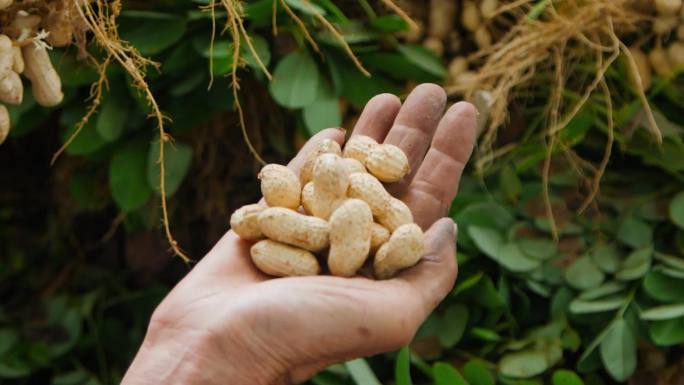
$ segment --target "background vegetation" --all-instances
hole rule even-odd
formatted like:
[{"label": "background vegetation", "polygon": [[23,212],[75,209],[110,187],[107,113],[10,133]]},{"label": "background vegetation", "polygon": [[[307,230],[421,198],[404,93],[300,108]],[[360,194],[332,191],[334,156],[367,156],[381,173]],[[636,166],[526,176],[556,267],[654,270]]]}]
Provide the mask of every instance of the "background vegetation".
[{"label": "background vegetation", "polygon": [[[410,349],[334,366],[312,379],[314,384],[541,384],[668,383],[684,376],[684,141],[684,87],[677,70],[654,76],[647,94],[663,143],[654,140],[639,92],[629,80],[633,75],[627,57],[621,53],[605,72],[605,87],[618,92],[593,94],[552,140],[543,130],[552,125],[548,113],[553,110],[554,65],[542,66],[527,79],[528,85],[510,96],[510,114],[468,171],[449,214],[459,223],[459,279],[454,290],[422,327]],[[52,50],[52,58],[62,78],[66,96],[62,106],[50,110],[36,106],[28,91],[21,106],[11,109],[11,137],[0,149],[0,221],[0,383],[117,384],[143,338],[150,312],[188,268],[177,258],[173,259],[163,234],[159,201],[158,133],[145,100],[124,70],[114,65],[108,69],[108,88],[98,111],[52,167],[49,160],[85,112],[91,85],[99,76],[89,61],[78,61],[75,48]],[[285,162],[309,135],[325,127],[350,127],[367,99],[382,91],[403,95],[418,82],[433,81],[450,86],[452,101],[462,98],[459,90],[477,87],[460,81],[452,57],[470,55],[471,68],[486,62],[475,53],[481,44],[458,22],[441,47],[432,42],[417,45],[407,22],[382,3],[287,0],[276,3],[278,35],[273,34],[273,0],[244,1],[243,22],[264,69],[246,43],[239,46],[240,68],[235,68],[234,34],[222,27],[232,19],[229,9],[207,0],[126,2],[119,18],[119,35],[161,65],[158,71],[148,69],[148,85],[170,120],[165,127],[175,140],[165,142],[166,190],[174,236],[191,257],[200,258],[227,228],[229,213],[259,196],[255,175],[260,166],[246,144],[234,106],[232,69],[240,77],[239,100],[244,113],[246,134],[255,152],[268,162]],[[595,57],[575,54],[562,99],[570,102],[582,99],[574,84],[584,85],[596,74]],[[553,2],[539,1],[505,15],[504,21],[518,17],[552,19]],[[653,38],[648,25],[623,38],[649,49],[674,38],[667,34]],[[489,26],[495,39],[512,24],[500,21]],[[593,199],[595,177],[601,170],[601,192]],[[344,45],[323,20],[333,23],[345,39]],[[416,11],[411,16],[425,23],[427,16]]]}]

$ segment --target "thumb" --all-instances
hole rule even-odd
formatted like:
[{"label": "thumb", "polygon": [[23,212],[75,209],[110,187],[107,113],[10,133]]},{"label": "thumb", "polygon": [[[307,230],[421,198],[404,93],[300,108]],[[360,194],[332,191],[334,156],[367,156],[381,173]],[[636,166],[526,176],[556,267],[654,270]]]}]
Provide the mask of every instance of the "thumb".
[{"label": "thumb", "polygon": [[443,300],[453,287],[457,274],[456,252],[455,248],[457,233],[457,224],[451,219],[446,217],[435,221],[425,234],[424,240],[425,248],[425,254],[420,262],[415,266],[401,273],[397,278],[406,281],[420,294],[423,299],[426,316]]}]

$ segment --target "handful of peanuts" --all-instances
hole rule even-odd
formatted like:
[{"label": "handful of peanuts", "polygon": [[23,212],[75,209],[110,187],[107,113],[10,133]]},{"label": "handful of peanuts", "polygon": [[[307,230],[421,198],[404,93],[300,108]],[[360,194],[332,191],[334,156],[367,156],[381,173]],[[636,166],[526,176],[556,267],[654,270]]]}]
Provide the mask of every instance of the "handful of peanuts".
[{"label": "handful of peanuts", "polygon": [[276,164],[266,165],[259,174],[264,202],[243,206],[234,212],[230,220],[231,229],[243,239],[256,242],[250,249],[251,258],[257,268],[266,274],[279,277],[319,275],[322,270],[319,257],[327,262],[327,268],[331,275],[343,277],[355,276],[371,256],[373,275],[379,279],[389,279],[401,270],[415,265],[423,255],[423,231],[414,223],[411,211],[402,201],[391,196],[381,182],[390,183],[398,181],[410,172],[408,160],[403,151],[394,145],[377,143],[374,139],[360,134],[350,137],[343,150],[337,142],[326,138],[309,154],[298,176],[287,167]]}]

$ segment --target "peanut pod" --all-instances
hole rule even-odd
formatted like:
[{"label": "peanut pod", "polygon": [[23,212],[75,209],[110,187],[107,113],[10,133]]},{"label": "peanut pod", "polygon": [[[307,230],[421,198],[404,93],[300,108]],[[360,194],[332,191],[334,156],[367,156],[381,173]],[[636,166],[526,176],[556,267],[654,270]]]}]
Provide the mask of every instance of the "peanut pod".
[{"label": "peanut pod", "polygon": [[13,67],[13,46],[10,38],[5,35],[0,35],[0,79],[5,77],[12,71]]},{"label": "peanut pod", "polygon": [[387,207],[376,216],[377,221],[391,232],[394,232],[398,227],[409,223],[413,223],[413,216],[411,211],[407,205],[402,201],[394,197],[390,197]]},{"label": "peanut pod", "polygon": [[313,182],[315,187],[315,191],[324,192],[329,194],[334,197],[344,197],[346,193],[349,183],[349,176],[347,168],[338,155],[327,153],[319,156],[316,160],[313,171]]},{"label": "peanut pod", "polygon": [[399,147],[389,144],[381,144],[376,146],[371,150],[366,159],[365,165],[369,172],[383,182],[395,182],[399,180],[404,176],[410,172],[410,168],[408,160],[404,152]]},{"label": "peanut pod", "polygon": [[311,252],[271,240],[261,240],[252,246],[250,250],[251,259],[259,270],[269,275],[281,277],[294,276],[309,276],[319,274],[320,270],[319,264],[315,256]]},{"label": "peanut pod", "polygon": [[367,173],[355,173],[350,175],[349,180],[350,183],[348,188],[347,195],[349,197],[364,200],[369,206],[374,216],[379,217],[389,209],[391,195],[387,192],[382,184],[373,176]]},{"label": "peanut pod", "polygon": [[356,199],[349,199],[339,206],[332,214],[330,218],[330,248],[328,258],[328,266],[332,275],[346,277],[353,276],[364,263],[369,254],[371,241],[371,227],[373,220],[370,208],[364,201]]},{"label": "peanut pod", "polygon": [[348,158],[353,158],[364,164],[367,157],[373,148],[378,145],[377,141],[367,136],[361,135],[353,135],[347,142],[342,152],[343,157]]},{"label": "peanut pod", "polygon": [[13,57],[12,70],[17,73],[20,74],[24,73],[25,65],[24,60],[22,55],[21,48],[17,46],[13,46],[15,47],[12,47],[12,59]]},{"label": "peanut pod", "polygon": [[265,208],[264,206],[257,204],[250,204],[241,207],[238,209],[231,215],[230,222],[231,229],[239,236],[243,239],[248,240],[257,240],[264,237],[260,228],[258,219],[259,215]]},{"label": "peanut pod", "polygon": [[314,165],[318,157],[322,154],[329,153],[339,155],[341,154],[341,149],[339,143],[331,139],[324,139],[318,143],[314,149],[308,154],[304,163],[300,171],[300,180],[303,186],[304,185],[313,179],[313,171]]},{"label": "peanut pod", "polygon": [[10,70],[6,76],[0,80],[0,102],[6,103],[14,105],[18,105],[22,103],[23,99],[23,84],[19,75],[15,72]]},{"label": "peanut pod", "polygon": [[270,164],[263,167],[258,176],[261,182],[261,191],[266,202],[269,206],[276,207],[284,207],[294,209],[298,209],[300,202],[301,186],[299,180],[292,170],[284,166],[276,164]]},{"label": "peanut pod", "polygon": [[379,279],[387,279],[392,277],[401,270],[415,265],[423,255],[424,249],[423,233],[418,225],[411,223],[397,228],[390,238],[377,252],[373,263],[375,276]]},{"label": "peanut pod", "polygon": [[353,158],[341,158],[341,160],[346,168],[349,175],[353,174],[351,173],[359,172],[363,173],[368,172],[366,168],[362,163],[357,160]]},{"label": "peanut pod", "polygon": [[371,232],[370,253],[375,254],[380,247],[389,240],[390,232],[383,226],[379,224],[374,222],[371,226]]},{"label": "peanut pod", "polygon": [[316,252],[325,249],[329,244],[330,225],[325,220],[315,217],[303,215],[291,209],[279,207],[271,207],[265,209],[260,213],[258,218],[259,226],[262,232],[267,238],[311,251]]},{"label": "peanut pod", "polygon": [[46,49],[44,47],[31,44],[22,48],[22,53],[24,58],[25,68],[24,74],[32,82],[32,92],[36,102],[42,106],[51,107],[60,103],[63,99],[63,94],[61,88],[61,81],[59,76],[53,67]]},{"label": "peanut pod", "polygon": [[2,144],[6,139],[9,133],[10,129],[10,120],[9,113],[6,107],[2,104],[0,104],[0,144]]}]

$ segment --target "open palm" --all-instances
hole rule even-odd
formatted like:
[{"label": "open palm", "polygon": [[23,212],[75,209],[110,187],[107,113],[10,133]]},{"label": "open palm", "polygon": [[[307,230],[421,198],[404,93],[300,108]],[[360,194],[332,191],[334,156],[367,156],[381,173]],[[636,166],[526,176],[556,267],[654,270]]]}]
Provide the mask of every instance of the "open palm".
[{"label": "open palm", "polygon": [[[431,84],[424,84],[415,88],[402,105],[396,95],[380,94],[368,102],[352,133],[370,136],[378,141],[397,145],[406,153],[413,171],[400,182],[387,186],[388,190],[411,208],[416,222],[425,230],[426,255],[419,264],[390,280],[376,281],[361,277],[343,278],[329,276],[295,277],[273,279],[255,269],[249,258],[250,243],[243,241],[230,230],[165,299],[153,316],[147,338],[123,383],[137,383],[135,373],[143,371],[155,373],[158,379],[190,373],[200,383],[231,383],[270,384],[302,382],[326,366],[339,361],[396,349],[408,343],[421,323],[450,290],[456,277],[455,244],[456,229],[451,219],[443,218],[456,194],[463,169],[471,153],[475,136],[476,110],[468,103],[456,103],[445,112],[446,96],[442,88]],[[288,165],[297,173],[309,151],[320,141],[328,138],[344,143],[344,131],[336,129],[327,129],[314,136]],[[153,367],[144,360],[162,345],[168,360]],[[202,369],[194,369],[188,365],[203,365]]]}]

